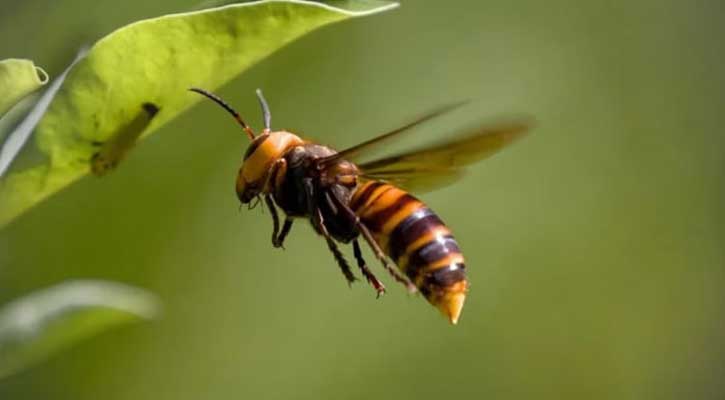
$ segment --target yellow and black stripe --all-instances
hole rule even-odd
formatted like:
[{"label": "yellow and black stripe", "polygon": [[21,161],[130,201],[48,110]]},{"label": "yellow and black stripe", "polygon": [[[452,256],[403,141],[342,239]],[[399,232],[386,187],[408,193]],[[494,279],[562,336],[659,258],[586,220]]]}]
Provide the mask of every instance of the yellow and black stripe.
[{"label": "yellow and black stripe", "polygon": [[350,204],[351,208],[373,235],[376,241],[387,254],[416,286],[429,302],[441,310],[454,324],[458,320],[468,284],[466,279],[464,258],[451,232],[435,213],[419,200],[405,191],[386,183],[375,181],[371,181],[360,186],[353,195]]}]

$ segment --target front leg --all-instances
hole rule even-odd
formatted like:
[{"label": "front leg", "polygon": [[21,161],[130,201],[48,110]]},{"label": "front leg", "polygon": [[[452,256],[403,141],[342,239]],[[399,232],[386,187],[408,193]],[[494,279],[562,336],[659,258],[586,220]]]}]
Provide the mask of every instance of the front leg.
[{"label": "front leg", "polygon": [[283,184],[287,171],[287,161],[283,158],[279,158],[273,163],[271,167],[268,175],[262,188],[262,193],[272,193],[279,187]]},{"label": "front leg", "polygon": [[275,248],[283,248],[283,242],[291,227],[292,221],[288,216],[286,219],[281,233],[279,233],[279,220],[274,203],[270,194],[276,190],[282,184],[287,171],[287,163],[284,158],[280,158],[273,163],[267,178],[263,186],[262,192],[265,193],[265,201],[269,209],[273,219],[273,224],[272,243]]},{"label": "front leg", "polygon": [[284,249],[283,242],[286,237],[290,231],[293,223],[293,219],[289,217],[286,217],[283,225],[281,231],[279,231],[279,221],[278,216],[275,205],[270,195],[265,195],[265,201],[272,216],[273,222],[272,243],[274,248],[280,248]]},{"label": "front leg", "polygon": [[279,218],[273,201],[271,195],[264,195],[264,199],[267,206],[270,211],[273,221],[272,243],[275,248],[282,247],[278,243],[277,239],[279,231]]},{"label": "front leg", "polygon": [[274,247],[276,247],[284,249],[283,243],[287,235],[290,231],[293,224],[293,219],[289,217],[286,217],[284,224],[281,231],[275,241],[273,238],[273,243]]}]

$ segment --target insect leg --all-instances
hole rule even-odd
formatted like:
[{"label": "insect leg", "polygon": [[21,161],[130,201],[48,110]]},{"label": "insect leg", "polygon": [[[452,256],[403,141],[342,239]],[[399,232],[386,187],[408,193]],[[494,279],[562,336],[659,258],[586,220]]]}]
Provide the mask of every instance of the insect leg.
[{"label": "insect leg", "polygon": [[363,258],[359,243],[356,238],[353,241],[353,248],[355,257],[357,261],[359,267],[362,273],[370,284],[374,287],[377,292],[377,297],[380,297],[381,294],[385,293],[385,287],[377,278],[368,268]]},{"label": "insect leg", "polygon": [[374,239],[367,227],[358,220],[357,226],[365,240],[372,249],[376,256],[381,262],[383,266],[391,275],[396,281],[406,286],[409,292],[413,293],[417,291],[417,289],[411,281],[391,266],[386,256],[378,244]]},{"label": "insect leg", "polygon": [[273,201],[271,195],[265,195],[264,197],[266,204],[270,211],[273,221],[272,243],[274,247],[281,247],[277,245],[277,239],[279,231],[279,218]]},{"label": "insect leg", "polygon": [[329,249],[333,254],[340,268],[348,282],[349,285],[356,280],[356,279],[351,270],[349,265],[341,252],[325,227],[323,217],[319,208],[315,208],[316,216],[318,224],[319,224],[320,232],[326,241]]},{"label": "insect leg", "polygon": [[349,218],[354,221],[355,225],[371,248],[384,267],[396,281],[401,283],[412,293],[417,291],[417,289],[413,283],[390,264],[387,257],[379,246],[366,226],[362,223],[357,215],[345,204],[335,196],[332,196],[332,201],[334,201],[337,208]]},{"label": "insect leg", "polygon": [[287,171],[287,163],[284,158],[280,158],[274,162],[270,168],[270,171],[266,180],[263,186],[262,193],[270,193],[274,191],[277,187],[281,186],[284,181],[285,176]]},{"label": "insect leg", "polygon": [[309,208],[314,219],[314,223],[316,228],[326,241],[329,249],[333,254],[342,272],[350,285],[356,279],[352,272],[350,267],[326,228],[321,210],[317,206],[315,202],[315,190],[312,182],[309,178],[303,180]]},{"label": "insect leg", "polygon": [[280,248],[284,249],[283,243],[293,224],[293,219],[289,217],[287,217],[284,222],[284,224],[281,231],[277,237],[276,236],[276,240],[277,241],[273,240],[273,245]]}]

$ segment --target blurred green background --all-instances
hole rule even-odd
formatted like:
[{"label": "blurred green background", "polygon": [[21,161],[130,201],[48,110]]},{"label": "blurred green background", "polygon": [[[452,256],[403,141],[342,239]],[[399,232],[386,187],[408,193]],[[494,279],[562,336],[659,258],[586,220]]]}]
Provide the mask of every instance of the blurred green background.
[{"label": "blurred green background", "polygon": [[[68,278],[103,278],[145,287],[161,295],[165,308],[161,320],[127,327],[96,337],[38,366],[0,382],[0,399],[59,399],[338,398],[361,399],[520,398],[717,399],[725,397],[725,293],[725,137],[723,133],[725,8],[721,1],[508,2],[498,1],[404,1],[400,10],[325,27],[284,48],[219,92],[258,128],[261,121],[253,90],[262,87],[272,107],[273,123],[340,148],[359,142],[447,101],[470,97],[478,101],[464,112],[426,127],[430,136],[444,135],[482,117],[524,112],[535,116],[540,123],[532,135],[474,169],[463,183],[422,196],[454,230],[465,253],[472,287],[459,326],[452,327],[419,297],[408,295],[375,266],[390,288],[379,301],[364,283],[348,289],[323,241],[305,224],[296,225],[283,252],[271,248],[269,214],[239,209],[232,187],[246,141],[228,117],[210,103],[202,103],[142,143],[116,171],[103,179],[86,178],[30,211],[0,232],[0,303]],[[134,20],[193,8],[198,0],[0,1],[0,58],[28,57],[56,77],[82,45]]]}]

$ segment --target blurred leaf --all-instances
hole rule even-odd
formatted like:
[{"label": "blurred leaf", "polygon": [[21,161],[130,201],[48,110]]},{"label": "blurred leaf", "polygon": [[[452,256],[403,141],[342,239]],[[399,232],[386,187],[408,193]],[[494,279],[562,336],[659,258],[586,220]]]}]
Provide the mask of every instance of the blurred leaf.
[{"label": "blurred leaf", "polygon": [[[97,42],[72,70],[36,129],[33,146],[25,146],[20,156],[33,162],[14,167],[0,180],[0,227],[35,204],[89,172],[94,155],[108,148],[102,143],[110,143],[115,147],[104,153],[118,156],[105,162],[113,166],[129,148],[119,148],[113,137],[124,136],[122,143],[132,146],[136,139],[155,130],[198,101],[201,97],[185,90],[192,85],[213,90],[281,47],[304,34],[327,24],[353,17],[367,15],[396,7],[397,3],[376,1],[344,1],[345,9],[319,3],[289,0],[234,4],[208,10],[165,16],[133,23],[114,32]],[[136,123],[145,104],[152,104],[161,110],[145,124]]]},{"label": "blurred leaf", "polygon": [[40,68],[35,66],[32,61],[23,59],[7,59],[0,61],[0,116],[4,115],[7,111],[21,99],[40,87],[48,81],[48,77],[46,72]]},{"label": "blurred leaf", "polygon": [[37,291],[5,305],[0,311],[0,379],[35,364],[76,343],[117,326],[131,322],[153,318],[158,312],[160,304],[156,297],[148,291],[122,284],[104,281],[69,281],[55,286]]}]

